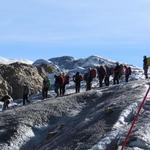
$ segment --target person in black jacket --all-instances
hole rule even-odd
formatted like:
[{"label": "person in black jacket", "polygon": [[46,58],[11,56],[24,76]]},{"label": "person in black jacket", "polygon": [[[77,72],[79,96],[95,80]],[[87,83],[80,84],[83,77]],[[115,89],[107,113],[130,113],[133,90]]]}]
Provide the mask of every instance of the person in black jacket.
[{"label": "person in black jacket", "polygon": [[26,83],[23,85],[23,104],[24,106],[26,102],[30,103],[29,99],[28,101],[29,92],[29,88]]},{"label": "person in black jacket", "polygon": [[86,91],[91,90],[92,86],[92,81],[93,79],[91,73],[91,68],[89,68],[87,73],[84,74],[84,79],[86,83]]},{"label": "person in black jacket", "polygon": [[104,81],[106,86],[109,86],[110,85],[110,81],[111,69],[108,65],[105,65],[105,69],[106,73]]},{"label": "person in black jacket", "polygon": [[59,95],[59,77],[56,75],[54,75],[55,80],[54,85],[54,90],[57,95],[55,96],[58,97]]},{"label": "person in black jacket", "polygon": [[119,84],[119,80],[121,72],[121,68],[119,64],[120,63],[116,63],[116,65],[114,69],[114,73],[113,82],[115,85],[116,83]]},{"label": "person in black jacket", "polygon": [[148,70],[147,57],[145,55],[143,58],[143,67],[144,73],[146,80],[148,77]]},{"label": "person in black jacket", "polygon": [[103,85],[103,81],[105,77],[106,73],[105,69],[102,65],[98,67],[97,70],[98,77],[99,83],[99,87],[102,87]]},{"label": "person in black jacket", "polygon": [[73,80],[75,83],[75,88],[77,94],[78,92],[79,94],[81,85],[82,77],[79,73],[78,71],[76,74],[76,75],[73,76]]}]

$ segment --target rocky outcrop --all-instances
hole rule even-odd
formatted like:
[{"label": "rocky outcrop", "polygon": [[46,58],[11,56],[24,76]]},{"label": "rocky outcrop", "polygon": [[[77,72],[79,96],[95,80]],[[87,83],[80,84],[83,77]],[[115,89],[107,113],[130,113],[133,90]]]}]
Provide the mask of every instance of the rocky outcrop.
[{"label": "rocky outcrop", "polygon": [[61,72],[60,68],[52,62],[50,61],[48,61],[43,59],[40,59],[36,60],[33,64],[33,66],[36,66],[40,75],[43,77],[44,77],[48,74],[54,73],[58,73]]},{"label": "rocky outcrop", "polygon": [[42,87],[42,83],[43,79],[42,78],[39,74],[37,68],[31,65],[29,65],[21,63],[16,62],[9,65],[0,65],[1,82],[0,85],[1,86],[0,89],[1,94],[4,95],[8,90],[9,94],[11,92],[12,97],[15,99],[22,98],[22,88],[24,83],[26,83],[29,87],[31,94],[33,93],[37,93]]}]

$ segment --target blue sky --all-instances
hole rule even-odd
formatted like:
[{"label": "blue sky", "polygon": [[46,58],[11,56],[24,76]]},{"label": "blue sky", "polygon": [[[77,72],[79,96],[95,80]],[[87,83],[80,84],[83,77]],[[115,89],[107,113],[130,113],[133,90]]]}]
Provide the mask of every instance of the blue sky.
[{"label": "blue sky", "polygon": [[21,0],[6,0],[1,2],[0,9],[0,56],[10,58],[24,58],[34,60],[40,58],[46,58],[46,59],[57,56],[68,55],[74,56],[78,58],[82,57],[86,57],[90,55],[98,55],[115,60],[119,60],[140,66],[142,65],[142,59],[143,55],[150,55],[150,9],[150,1],[148,0],[107,0]]}]

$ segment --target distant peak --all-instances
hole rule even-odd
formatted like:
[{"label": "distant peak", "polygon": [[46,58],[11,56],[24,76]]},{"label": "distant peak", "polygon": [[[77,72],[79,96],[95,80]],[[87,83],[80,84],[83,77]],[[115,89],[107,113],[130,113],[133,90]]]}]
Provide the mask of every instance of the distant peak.
[{"label": "distant peak", "polygon": [[23,63],[26,64],[31,64],[34,63],[30,60],[24,59],[12,59],[8,58],[0,57],[0,64],[11,64],[17,62]]}]

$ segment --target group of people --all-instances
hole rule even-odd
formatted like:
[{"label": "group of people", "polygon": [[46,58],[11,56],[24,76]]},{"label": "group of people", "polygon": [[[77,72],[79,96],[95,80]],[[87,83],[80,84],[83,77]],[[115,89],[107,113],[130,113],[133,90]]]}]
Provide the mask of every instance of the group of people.
[{"label": "group of people", "polygon": [[113,84],[119,84],[119,81],[122,75],[125,75],[125,81],[128,82],[129,77],[131,74],[131,67],[117,63],[116,62],[116,66],[115,67],[111,67],[107,65],[103,66],[102,65],[93,69],[90,68],[88,72],[84,75],[84,79],[86,82],[86,90],[90,90],[92,85],[91,85],[94,78],[97,76],[97,77],[99,81],[99,87],[102,87],[103,86],[103,82],[106,86],[109,86],[110,84],[110,77],[112,74],[113,80]]},{"label": "group of people", "polygon": [[[87,72],[83,75],[82,75],[78,72],[76,72],[76,73],[72,78],[75,84],[75,92],[78,93],[80,92],[81,85],[81,81],[85,81],[86,85],[86,91],[91,90],[92,84],[93,79],[97,77],[99,82],[99,87],[102,87],[104,83],[106,87],[110,85],[110,76],[114,77],[113,78],[113,84],[119,84],[121,78],[124,74],[125,82],[129,82],[129,78],[132,72],[131,67],[129,66],[117,63],[116,64],[115,66],[101,65],[97,67],[93,68],[89,68]],[[54,78],[55,78],[54,89],[57,96],[62,96],[65,94],[66,86],[69,82],[70,78],[69,75],[65,75],[64,73],[60,73],[60,75],[55,75]],[[143,64],[144,73],[146,80],[148,77],[148,66],[149,66],[148,62],[148,58],[145,56],[144,55]]]},{"label": "group of people", "polygon": [[[86,85],[86,91],[91,90],[92,84],[93,79],[97,77],[99,82],[99,87],[102,87],[104,83],[106,87],[110,85],[110,76],[114,77],[113,78],[113,84],[118,84],[123,74],[125,78],[125,82],[128,82],[130,76],[132,72],[131,69],[131,67],[117,63],[116,62],[116,66],[112,67],[107,65],[101,65],[97,67],[93,68],[89,68],[86,73],[81,75],[79,72],[76,72],[76,73],[72,78],[75,85],[75,92],[78,93],[80,92],[81,84],[82,81],[85,81]],[[55,75],[54,78],[55,79],[54,86],[54,90],[56,94],[56,96],[63,96],[65,93],[66,89],[66,85],[69,84],[70,78],[68,74],[60,73],[59,75]],[[50,85],[51,87],[50,81],[48,77],[43,78],[42,95],[43,99],[47,98],[48,96],[48,92],[50,89]],[[28,84],[24,84],[23,87],[23,105],[30,102],[28,98],[30,91],[28,86],[26,85]],[[143,58],[143,67],[144,73],[146,80],[148,77],[148,66],[150,66],[150,63],[147,57],[145,55]],[[7,95],[5,95],[0,101],[4,102],[4,109],[8,109],[8,105],[12,100],[11,96]]]},{"label": "group of people", "polygon": [[[81,81],[85,81],[86,85],[86,91],[91,90],[92,84],[93,79],[97,77],[99,81],[99,87],[101,87],[103,86],[103,82],[106,86],[109,86],[110,84],[110,77],[112,74],[113,78],[113,84],[119,84],[119,81],[122,75],[125,75],[125,81],[128,82],[129,77],[131,74],[131,67],[117,63],[115,67],[111,67],[107,65],[103,66],[102,65],[98,67],[94,68],[89,68],[87,72],[83,75],[81,75],[78,71],[72,78],[75,84],[75,92],[78,93],[80,92],[81,85]],[[57,75],[54,76],[55,80],[54,86],[55,92],[57,95],[58,96],[63,96],[65,93],[65,89],[67,84],[69,84],[69,79],[70,79],[69,75],[64,75],[66,74],[62,73],[61,74],[57,76]]]}]

